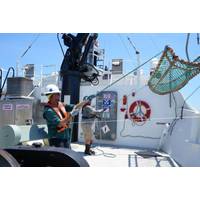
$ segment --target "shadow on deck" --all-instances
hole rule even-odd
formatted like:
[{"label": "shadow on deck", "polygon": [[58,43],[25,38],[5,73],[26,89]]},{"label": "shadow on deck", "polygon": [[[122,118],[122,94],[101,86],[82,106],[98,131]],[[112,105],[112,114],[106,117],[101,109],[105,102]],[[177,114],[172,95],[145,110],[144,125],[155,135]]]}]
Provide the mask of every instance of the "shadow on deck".
[{"label": "shadow on deck", "polygon": [[162,152],[146,151],[138,151],[134,153],[136,154],[130,154],[128,155],[128,159],[129,167],[179,167],[179,166],[169,155],[161,153]]}]

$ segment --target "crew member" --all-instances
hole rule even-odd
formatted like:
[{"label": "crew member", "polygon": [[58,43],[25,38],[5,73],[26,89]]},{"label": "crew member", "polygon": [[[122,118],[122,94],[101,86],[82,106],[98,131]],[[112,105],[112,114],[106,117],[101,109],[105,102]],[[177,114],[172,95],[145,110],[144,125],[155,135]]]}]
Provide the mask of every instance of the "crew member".
[{"label": "crew member", "polygon": [[64,104],[60,102],[60,93],[61,93],[57,86],[53,84],[51,84],[46,87],[46,91],[45,94],[48,98],[48,103],[45,105],[44,110],[43,116],[46,120],[48,128],[48,134],[49,144],[50,146],[71,148],[70,147],[70,146],[72,134],[71,128],[69,127],[71,120],[72,122],[72,117],[78,114],[80,109],[86,102],[82,102],[76,105],[64,105]]},{"label": "crew member", "polygon": [[88,101],[82,108],[82,119],[81,126],[83,133],[84,137],[85,149],[85,154],[90,155],[95,154],[95,152],[91,149],[91,145],[93,141],[93,132],[92,128],[95,121],[95,119],[100,117],[100,113],[101,113],[105,110],[103,109],[97,110],[91,106],[92,97],[89,97],[89,99],[86,95],[83,100],[88,100]]}]

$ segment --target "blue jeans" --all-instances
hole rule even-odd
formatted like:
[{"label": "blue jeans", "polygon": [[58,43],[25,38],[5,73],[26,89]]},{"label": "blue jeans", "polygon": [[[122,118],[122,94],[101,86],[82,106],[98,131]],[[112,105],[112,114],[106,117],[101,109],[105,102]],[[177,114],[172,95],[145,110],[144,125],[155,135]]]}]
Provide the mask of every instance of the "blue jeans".
[{"label": "blue jeans", "polygon": [[58,147],[62,147],[71,149],[70,142],[70,140],[68,139],[54,138],[50,138],[49,141],[49,145],[51,146]]}]

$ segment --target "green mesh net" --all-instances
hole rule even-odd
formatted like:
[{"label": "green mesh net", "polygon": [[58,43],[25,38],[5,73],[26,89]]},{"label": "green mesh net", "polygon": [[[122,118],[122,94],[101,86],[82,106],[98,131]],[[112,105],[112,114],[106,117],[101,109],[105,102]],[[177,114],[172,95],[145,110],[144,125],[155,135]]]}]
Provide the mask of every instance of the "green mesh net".
[{"label": "green mesh net", "polygon": [[173,51],[170,47],[166,46],[164,51],[156,68],[154,72],[151,76],[148,82],[149,87],[154,93],[162,95],[179,90],[187,84],[187,82],[199,73],[200,73],[200,66],[199,59],[195,59],[195,62],[187,62],[183,60],[179,59],[179,57],[175,55]]}]

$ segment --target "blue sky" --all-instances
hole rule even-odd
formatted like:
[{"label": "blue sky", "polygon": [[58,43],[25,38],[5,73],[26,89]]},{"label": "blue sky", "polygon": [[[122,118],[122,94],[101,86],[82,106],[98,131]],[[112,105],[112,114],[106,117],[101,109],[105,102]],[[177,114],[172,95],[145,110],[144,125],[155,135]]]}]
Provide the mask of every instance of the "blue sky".
[{"label": "blue sky", "polygon": [[[124,59],[124,70],[127,72],[133,69],[137,63],[135,52],[127,38],[128,36],[140,53],[140,63],[144,62],[164,49],[165,45],[168,45],[173,48],[176,54],[181,58],[186,60],[185,46],[187,33],[119,33],[99,33],[98,41],[99,39],[100,48],[105,49],[105,64],[109,67],[111,64],[111,60],[115,58],[120,58]],[[36,72],[39,76],[40,73],[41,65],[56,65],[53,67],[45,68],[46,70],[51,71],[56,69],[59,70],[62,62],[63,56],[57,40],[56,33],[41,33],[23,58],[19,58],[25,51],[31,43],[35,40],[38,35],[37,33],[0,33],[0,68],[7,69],[11,66],[15,68],[18,61],[20,68],[26,64],[35,64]],[[189,55],[191,60],[195,59],[196,57],[200,55],[200,45],[197,45],[196,32],[190,35],[189,46]],[[196,87],[200,86],[200,75],[199,75],[193,79],[181,90],[186,98]],[[200,94],[200,89],[187,101],[194,106],[200,108],[200,101],[198,101]],[[149,63],[143,67],[145,73],[149,68],[151,63]],[[63,47],[66,51],[66,48],[63,44]]]}]

